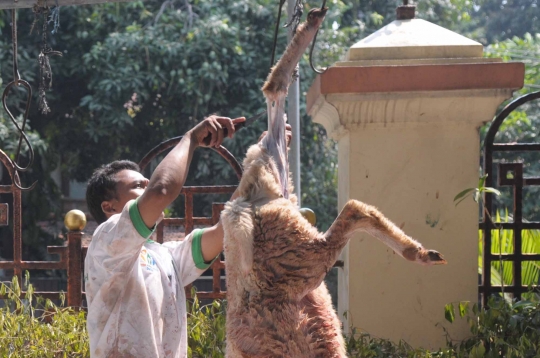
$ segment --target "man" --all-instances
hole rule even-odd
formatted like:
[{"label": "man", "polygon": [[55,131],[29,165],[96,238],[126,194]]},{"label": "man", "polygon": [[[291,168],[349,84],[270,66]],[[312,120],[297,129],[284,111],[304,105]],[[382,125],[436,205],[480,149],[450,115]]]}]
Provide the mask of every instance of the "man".
[{"label": "man", "polygon": [[172,242],[161,245],[149,239],[156,225],[163,218],[163,210],[177,198],[185,181],[194,150],[203,144],[205,138],[210,137],[210,146],[219,146],[224,138],[224,127],[228,132],[228,136],[232,138],[235,132],[234,124],[246,118],[231,119],[226,117],[210,116],[186,133],[180,142],[160,163],[149,180],[140,174],[137,164],[127,161],[117,161],[98,168],[88,183],[86,198],[90,212],[100,225],[94,233],[85,262],[86,290],[88,305],[87,325],[90,338],[91,357],[187,357],[187,321],[184,288],[206,270],[223,249],[223,231],[220,224],[205,230],[195,230],[181,242]]}]

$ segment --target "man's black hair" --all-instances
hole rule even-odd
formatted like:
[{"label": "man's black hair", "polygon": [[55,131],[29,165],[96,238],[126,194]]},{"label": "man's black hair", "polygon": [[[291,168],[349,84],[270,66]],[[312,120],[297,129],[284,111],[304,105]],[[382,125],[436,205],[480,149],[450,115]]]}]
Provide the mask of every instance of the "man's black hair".
[{"label": "man's black hair", "polygon": [[102,202],[116,198],[116,189],[117,181],[115,177],[117,173],[123,170],[131,170],[140,172],[139,166],[134,162],[127,160],[118,160],[102,166],[98,168],[93,172],[92,176],[88,182],[86,193],[86,199],[88,208],[91,214],[98,224],[105,222],[107,218],[101,207]]}]

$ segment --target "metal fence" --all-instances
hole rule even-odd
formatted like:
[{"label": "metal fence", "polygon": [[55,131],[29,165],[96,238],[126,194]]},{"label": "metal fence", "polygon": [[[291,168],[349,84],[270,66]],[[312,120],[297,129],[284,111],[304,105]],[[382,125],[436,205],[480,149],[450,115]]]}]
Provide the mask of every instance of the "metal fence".
[{"label": "metal fence", "polygon": [[[22,261],[22,228],[21,185],[18,173],[13,162],[7,154],[0,150],[0,159],[11,179],[11,185],[0,185],[0,194],[11,194],[13,198],[10,216],[10,203],[0,203],[0,226],[9,226],[12,216],[13,244],[13,261],[0,261],[0,270],[9,270],[22,282],[22,275],[25,270],[67,270],[67,290],[66,294],[67,306],[82,307],[85,294],[83,290],[84,260],[88,248],[82,246],[82,231],[69,231],[67,235],[67,246],[48,246],[47,251],[51,254],[56,254],[60,257],[58,261]],[[181,194],[185,200],[185,216],[181,218],[166,218],[156,227],[156,241],[163,243],[164,229],[169,226],[183,227],[186,235],[192,232],[194,227],[209,226],[217,224],[224,203],[213,203],[211,217],[195,217],[193,211],[193,199],[195,195],[217,194],[232,193],[236,189],[236,185],[217,185],[215,186],[187,186],[182,189]],[[222,289],[222,280],[221,273],[225,266],[223,260],[216,260],[211,267],[212,277],[212,291],[197,292],[197,296],[201,299],[208,299],[225,298],[225,293]],[[160,154],[174,146],[180,141],[181,137],[177,137],[166,141],[155,147],[138,163],[143,171],[150,162]],[[241,166],[231,153],[223,147],[212,149],[222,156],[231,166],[240,180],[242,173]],[[60,291],[37,291],[33,294],[54,300],[60,300]],[[190,297],[191,285],[185,289]],[[23,291],[22,298],[27,294]]]},{"label": "metal fence", "polygon": [[[496,222],[497,210],[494,199],[494,194],[486,194],[484,200],[485,210],[480,223],[480,228],[483,234],[483,267],[482,278],[479,288],[483,304],[486,305],[490,295],[505,293],[518,300],[522,298],[522,294],[531,289],[538,290],[540,286],[535,284],[529,286],[524,284],[522,278],[522,271],[524,263],[537,261],[540,265],[540,254],[528,253],[523,253],[522,230],[540,229],[540,222],[530,222],[523,219],[523,192],[526,187],[540,185],[540,177],[530,177],[524,176],[524,161],[508,162],[494,159],[495,153],[524,152],[530,153],[535,152],[540,153],[540,143],[495,143],[495,138],[505,120],[520,107],[540,98],[540,91],[522,96],[509,104],[497,115],[490,127],[485,140],[484,149],[484,174],[488,175],[485,182],[485,187],[501,187],[510,186],[513,192],[513,205],[510,214],[512,220],[500,222]],[[502,230],[510,230],[513,234],[513,253],[492,252],[493,234],[498,231],[498,238],[501,239]],[[492,280],[494,262],[499,262],[500,267],[507,263],[511,263],[513,282],[508,284],[493,285]]]}]

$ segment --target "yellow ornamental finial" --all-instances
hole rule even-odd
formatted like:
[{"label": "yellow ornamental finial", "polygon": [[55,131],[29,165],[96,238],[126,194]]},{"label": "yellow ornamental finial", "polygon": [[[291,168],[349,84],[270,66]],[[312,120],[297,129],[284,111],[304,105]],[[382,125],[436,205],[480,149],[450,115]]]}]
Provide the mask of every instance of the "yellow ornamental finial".
[{"label": "yellow ornamental finial", "polygon": [[64,219],[64,223],[67,229],[71,231],[82,231],[85,227],[87,222],[85,214],[81,211],[75,209],[70,211],[66,214]]},{"label": "yellow ornamental finial", "polygon": [[314,211],[308,208],[302,208],[299,210],[303,217],[306,218],[311,225],[315,226],[317,221],[316,215]]}]

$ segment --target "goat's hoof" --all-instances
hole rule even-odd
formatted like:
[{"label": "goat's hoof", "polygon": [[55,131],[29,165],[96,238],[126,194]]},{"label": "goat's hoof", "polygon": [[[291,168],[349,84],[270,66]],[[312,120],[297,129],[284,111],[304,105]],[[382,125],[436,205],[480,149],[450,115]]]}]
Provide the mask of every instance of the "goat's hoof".
[{"label": "goat's hoof", "polygon": [[424,264],[431,265],[438,265],[447,264],[447,262],[444,258],[443,255],[438,252],[434,250],[427,250],[422,256],[422,260]]}]

